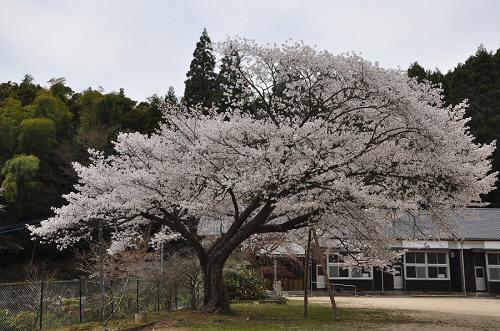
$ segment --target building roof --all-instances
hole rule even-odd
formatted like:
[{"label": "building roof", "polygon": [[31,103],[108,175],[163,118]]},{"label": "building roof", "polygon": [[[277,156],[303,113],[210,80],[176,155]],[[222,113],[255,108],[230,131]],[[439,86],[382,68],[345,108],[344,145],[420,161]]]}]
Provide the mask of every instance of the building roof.
[{"label": "building roof", "polygon": [[296,243],[290,242],[292,243],[286,243],[278,246],[270,252],[268,254],[272,256],[290,256],[305,255],[305,248]]},{"label": "building roof", "polygon": [[446,212],[439,216],[433,215],[427,213],[411,214],[407,213],[394,222],[393,233],[397,238],[432,239],[436,238],[443,239],[482,240],[500,240],[500,208],[469,208],[464,210],[451,210]]},{"label": "building roof", "polygon": [[[437,239],[454,240],[452,239],[475,240],[500,240],[500,208],[468,208],[463,210],[449,210],[438,215],[433,215],[423,212],[416,214],[405,213],[394,222],[390,230],[392,236],[399,239],[419,239],[424,240]],[[227,231],[233,219],[227,218],[203,217],[201,221],[198,230],[200,234],[211,236],[219,236]],[[276,255],[287,254],[291,251],[297,250],[297,247],[288,247],[283,251],[284,247],[276,251]]]}]

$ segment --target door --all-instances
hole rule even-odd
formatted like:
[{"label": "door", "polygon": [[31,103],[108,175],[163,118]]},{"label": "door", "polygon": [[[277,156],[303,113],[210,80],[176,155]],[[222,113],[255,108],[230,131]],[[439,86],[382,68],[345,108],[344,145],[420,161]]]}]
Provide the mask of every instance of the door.
[{"label": "door", "polygon": [[321,266],[318,265],[317,268],[317,288],[320,289],[326,288],[326,282],[324,274]]},{"label": "door", "polygon": [[475,268],[475,272],[476,290],[478,291],[482,291],[486,290],[485,281],[485,275],[484,268],[480,266],[476,266]]},{"label": "door", "polygon": [[394,280],[394,290],[403,289],[403,285],[402,266],[397,265],[399,266],[397,266],[392,267],[394,268],[394,272],[393,276]]}]

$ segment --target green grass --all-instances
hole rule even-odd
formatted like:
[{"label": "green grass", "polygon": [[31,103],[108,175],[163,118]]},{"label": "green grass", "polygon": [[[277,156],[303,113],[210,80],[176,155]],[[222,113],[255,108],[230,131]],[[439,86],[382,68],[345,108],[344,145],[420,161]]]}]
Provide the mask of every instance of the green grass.
[{"label": "green grass", "polygon": [[[156,314],[147,314],[147,324],[153,321],[164,321],[160,324],[185,330],[354,330],[381,329],[385,327],[398,325],[403,330],[405,324],[414,323],[414,320],[401,312],[384,310],[352,308],[339,308],[333,317],[330,306],[322,304],[310,304],[308,318],[303,318],[303,306],[301,302],[290,301],[287,305],[268,304],[264,305],[254,304],[236,304],[231,306],[232,310],[231,314],[225,315],[210,314],[194,310],[181,310]],[[110,330],[126,330],[130,328],[139,326],[129,319],[111,321],[108,326]],[[98,323],[86,323],[58,329],[58,331],[99,330]],[[418,323],[426,323],[428,322],[419,320]]]},{"label": "green grass", "polygon": [[[136,327],[145,326],[151,323],[168,318],[169,313],[166,312],[162,313],[146,313],[146,321],[142,323],[135,323],[133,316],[129,318],[125,319],[120,319],[112,320],[107,324],[108,329],[113,330],[125,330]],[[89,323],[84,323],[58,328],[50,329],[47,331],[72,331],[95,330],[103,330],[103,329],[98,322],[93,322]]]}]

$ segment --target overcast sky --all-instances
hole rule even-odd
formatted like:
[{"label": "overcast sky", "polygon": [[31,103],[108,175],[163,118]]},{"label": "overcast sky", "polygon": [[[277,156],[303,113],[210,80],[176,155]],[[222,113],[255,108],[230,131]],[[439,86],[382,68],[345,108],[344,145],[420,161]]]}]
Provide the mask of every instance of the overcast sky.
[{"label": "overcast sky", "polygon": [[213,41],[220,41],[229,36],[237,35],[263,42],[282,42],[290,38],[336,53],[355,51],[371,61],[379,61],[381,66],[406,69],[410,63],[417,61],[427,68],[437,68],[446,71],[473,54],[481,42],[489,50],[500,48],[500,0],[474,0],[466,1],[452,0],[412,1],[394,0],[364,1],[226,0],[133,1],[129,0],[42,1],[0,0],[0,82],[21,80],[25,73],[31,73],[42,86],[52,77],[66,77],[68,84],[77,91],[90,87],[102,86],[107,92],[123,88],[133,99],[142,100],[154,93],[165,94],[169,85],[173,85],[179,95],[183,92],[185,78],[195,45],[204,26]]}]

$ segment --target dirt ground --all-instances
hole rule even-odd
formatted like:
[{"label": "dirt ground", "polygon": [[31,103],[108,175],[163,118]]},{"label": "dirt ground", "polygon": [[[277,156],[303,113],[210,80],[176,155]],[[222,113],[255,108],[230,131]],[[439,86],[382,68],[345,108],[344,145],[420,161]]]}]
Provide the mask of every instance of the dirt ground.
[{"label": "dirt ground", "polygon": [[[405,330],[452,330],[456,331],[463,330],[500,330],[500,299],[488,298],[478,298],[470,297],[466,298],[454,297],[337,297],[336,301],[339,307],[343,307],[385,309],[396,311],[400,311],[414,320],[415,323],[403,326]],[[313,297],[308,299],[311,302],[329,304],[329,297]],[[302,300],[301,296],[289,299]],[[394,330],[401,330],[397,326]]]},{"label": "dirt ground", "polygon": [[[371,297],[360,296],[356,297],[335,297],[339,306],[349,307],[364,308],[392,309],[401,310],[426,311],[456,314],[461,314],[500,317],[500,300],[492,298],[476,298],[470,297],[466,298],[454,297]],[[325,303],[329,303],[329,297],[313,297],[308,299],[310,302]],[[302,300],[301,296],[296,298],[292,297],[288,299],[295,299]]]},{"label": "dirt ground", "polygon": [[[361,296],[359,297],[336,297],[336,301],[339,307],[352,308],[362,308],[384,310],[392,314],[399,315],[408,323],[400,324],[385,324],[378,329],[382,330],[397,331],[403,330],[408,331],[426,330],[447,331],[486,330],[500,330],[500,299],[470,297],[466,298],[456,297],[413,297],[391,296]],[[188,331],[184,328],[172,327],[169,320],[157,323],[154,327],[144,329],[150,331]],[[330,305],[329,297],[309,297],[310,303],[316,303]],[[303,297],[289,297],[290,300],[302,301]]]}]

